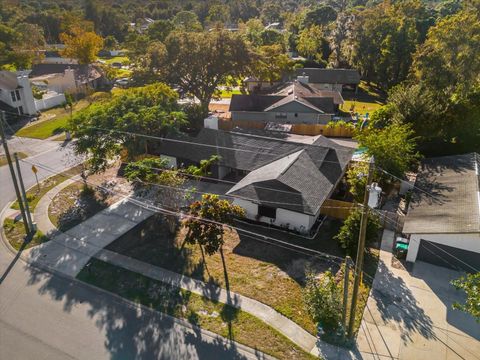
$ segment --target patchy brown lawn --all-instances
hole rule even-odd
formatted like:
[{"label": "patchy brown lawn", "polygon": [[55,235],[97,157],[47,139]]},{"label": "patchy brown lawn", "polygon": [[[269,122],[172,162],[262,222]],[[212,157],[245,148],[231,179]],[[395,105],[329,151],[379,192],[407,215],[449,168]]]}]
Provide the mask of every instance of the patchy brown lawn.
[{"label": "patchy brown lawn", "polygon": [[11,246],[17,250],[23,249],[27,249],[45,242],[49,240],[45,235],[38,230],[33,237],[30,242],[26,243],[25,240],[26,233],[24,227],[23,222],[19,221],[15,222],[10,219],[5,219],[3,226],[4,228],[5,234]]}]

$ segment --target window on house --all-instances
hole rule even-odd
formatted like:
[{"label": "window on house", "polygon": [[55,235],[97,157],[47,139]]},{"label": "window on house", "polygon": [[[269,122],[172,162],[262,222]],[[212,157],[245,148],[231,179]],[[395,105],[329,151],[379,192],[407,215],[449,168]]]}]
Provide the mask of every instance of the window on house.
[{"label": "window on house", "polygon": [[18,109],[19,114],[22,115],[24,114],[23,106],[19,106]]},{"label": "window on house", "polygon": [[298,113],[295,113],[294,116],[297,117],[298,117]]},{"label": "window on house", "polygon": [[11,91],[11,97],[13,102],[17,101],[16,100],[16,96],[14,91]]},{"label": "window on house", "polygon": [[262,205],[259,205],[258,208],[258,215],[260,216],[264,216],[269,218],[276,219],[276,208],[271,207]]},{"label": "window on house", "polygon": [[280,112],[275,114],[275,118],[279,119],[280,118],[287,118],[287,113],[283,112]]},{"label": "window on house", "polygon": [[21,99],[19,90],[17,90],[15,91],[16,95],[17,101],[20,101]]}]

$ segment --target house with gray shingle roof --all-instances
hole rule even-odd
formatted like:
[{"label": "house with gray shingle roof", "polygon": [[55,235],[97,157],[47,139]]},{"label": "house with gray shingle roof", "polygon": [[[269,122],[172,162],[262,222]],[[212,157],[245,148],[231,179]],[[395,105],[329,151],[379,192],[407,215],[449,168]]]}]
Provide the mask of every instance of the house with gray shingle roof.
[{"label": "house with gray shingle roof", "polygon": [[322,136],[318,137],[312,144],[289,141],[282,139],[239,132],[227,132],[203,128],[196,138],[185,138],[180,135],[171,135],[171,141],[166,139],[157,151],[164,157],[168,158],[173,166],[196,164],[217,154],[221,159],[211,170],[212,176],[220,179],[229,178],[242,178],[225,194],[245,209],[247,218],[298,231],[308,233],[318,219],[323,202],[331,196],[342,178],[353,153],[353,149],[344,147]]},{"label": "house with gray shingle roof", "polygon": [[468,154],[429,158],[422,161],[415,183],[416,189],[413,193],[405,220],[403,230],[410,238],[407,261],[412,262],[419,260],[434,263],[439,265],[472,271],[473,267],[480,270],[480,155],[473,153]]},{"label": "house with gray shingle roof", "polygon": [[256,121],[266,123],[299,124],[327,124],[344,101],[341,95],[338,91],[325,90],[319,90],[304,82],[296,80],[295,81],[279,85],[271,89],[268,94],[233,95],[231,101],[229,110],[233,120]]}]

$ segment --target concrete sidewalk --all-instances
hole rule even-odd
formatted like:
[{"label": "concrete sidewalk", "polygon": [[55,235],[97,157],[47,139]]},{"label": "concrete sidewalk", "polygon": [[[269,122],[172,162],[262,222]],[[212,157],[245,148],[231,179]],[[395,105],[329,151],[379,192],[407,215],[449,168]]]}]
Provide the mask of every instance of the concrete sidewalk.
[{"label": "concrete sidewalk", "polygon": [[403,359],[407,360],[424,359],[458,359],[473,360],[480,359],[480,325],[469,315],[452,308],[452,303],[464,301],[461,292],[455,290],[450,281],[461,276],[460,272],[417,261],[412,271],[408,272],[400,266],[392,266],[392,252],[394,237],[394,232],[385,230],[382,240],[379,265],[367,304],[357,342],[360,351],[364,354],[377,354],[376,359]]},{"label": "concrete sidewalk", "polygon": [[[50,241],[25,251],[27,261],[35,265],[45,266],[73,278],[78,274],[88,261],[92,257],[100,250],[149,217],[153,215],[152,211],[140,207],[124,199],[104,210],[64,233],[58,233],[53,236]],[[53,233],[48,218],[48,205],[41,204],[41,213],[35,212],[39,230],[48,233]],[[51,190],[52,195],[62,185]],[[41,228],[46,225],[50,228]],[[52,197],[46,199],[51,201]]]}]

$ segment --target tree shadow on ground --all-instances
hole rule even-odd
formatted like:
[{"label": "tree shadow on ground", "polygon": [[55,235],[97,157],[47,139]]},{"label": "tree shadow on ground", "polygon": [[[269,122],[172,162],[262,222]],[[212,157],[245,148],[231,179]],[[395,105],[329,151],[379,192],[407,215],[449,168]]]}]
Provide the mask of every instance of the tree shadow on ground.
[{"label": "tree shadow on ground", "polygon": [[[104,345],[111,359],[206,359],[247,359],[240,351],[235,343],[230,342],[223,338],[203,332],[197,327],[188,324],[165,314],[132,304],[97,288],[80,282],[49,274],[33,267],[26,266],[30,273],[29,285],[38,287],[39,294],[50,297],[54,301],[62,302],[64,313],[79,312],[78,307],[85,307],[87,316],[92,320],[98,330],[100,336],[105,337]],[[258,358],[262,358],[263,354],[258,354]]]},{"label": "tree shadow on ground", "polygon": [[383,320],[388,321],[393,321],[402,325],[405,331],[402,331],[401,337],[404,343],[412,340],[412,335],[415,331],[427,339],[437,339],[433,327],[433,321],[418,304],[412,292],[401,278],[394,275],[383,262],[379,262],[378,271],[375,280],[375,285],[371,292],[371,296],[376,302],[377,308]]},{"label": "tree shadow on ground", "polygon": [[57,228],[62,232],[64,232],[83,222],[100,211],[108,207],[107,199],[107,195],[102,194],[98,194],[93,190],[86,191],[82,190],[79,195],[78,199],[75,200],[74,204],[61,214],[58,218],[58,224]]}]

